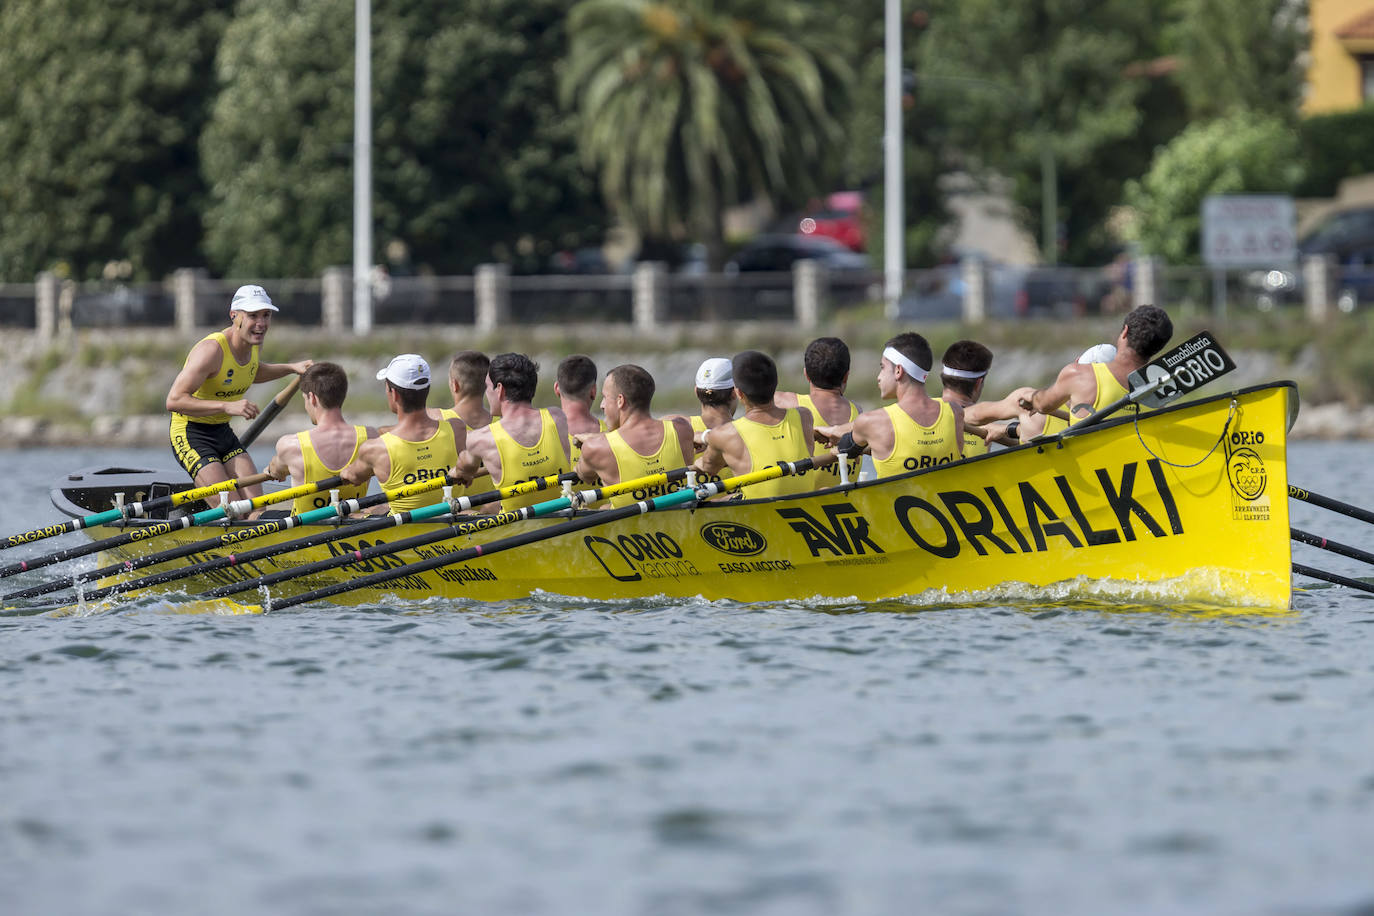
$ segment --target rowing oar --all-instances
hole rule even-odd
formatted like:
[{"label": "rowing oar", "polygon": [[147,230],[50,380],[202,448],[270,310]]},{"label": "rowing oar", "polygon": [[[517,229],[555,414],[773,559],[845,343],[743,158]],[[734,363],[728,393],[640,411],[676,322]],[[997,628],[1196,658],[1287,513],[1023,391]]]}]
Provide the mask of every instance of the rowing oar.
[{"label": "rowing oar", "polygon": [[[263,520],[251,526],[224,531],[220,535],[110,565],[1,596],[0,601],[34,597],[73,587],[113,575],[166,562],[199,552],[236,545],[279,531],[306,524],[328,521],[392,499],[419,495],[452,482],[444,478],[435,478],[394,490],[363,497],[280,519]],[[298,487],[266,494],[242,503],[254,508],[333,488],[343,482],[337,476]],[[102,550],[115,546],[113,538],[99,542],[96,546]]]},{"label": "rowing oar", "polygon": [[342,478],[335,476],[318,482],[272,492],[173,520],[133,529],[118,535],[63,549],[50,554],[0,567],[0,579],[140,540],[146,540],[197,525],[211,523],[232,515],[245,515],[253,510],[273,503],[311,494],[320,490],[336,487],[343,483]]},{"label": "rowing oar", "polygon": [[[265,610],[279,610],[359,589],[372,587],[397,579],[552,538],[657,510],[696,502],[742,487],[827,465],[837,459],[833,453],[822,456],[775,464],[761,470],[692,488],[686,488],[619,508],[598,510],[552,526],[430,557],[420,561],[361,577],[340,582],[278,601],[269,601]],[[558,504],[567,500],[552,500],[526,509],[536,510],[541,506],[553,507],[537,514],[545,515],[558,510]],[[253,607],[231,604],[232,609],[253,611]],[[222,597],[218,588],[202,597]],[[603,495],[615,488],[606,486],[600,491]],[[401,542],[395,542],[389,547],[398,548]]]},{"label": "rowing oar", "polygon": [[[522,495],[556,485],[564,479],[576,479],[573,473],[520,482],[503,488],[425,507],[410,512],[384,516],[345,527],[333,528],[284,543],[216,557],[197,563],[118,583],[86,593],[83,597],[89,601],[165,583],[228,566],[241,566],[266,558],[396,525],[398,518],[417,521],[452,512],[454,503],[464,509],[512,496]],[[65,580],[59,580],[7,595],[2,600],[28,598],[57,591],[110,575],[158,564],[203,551],[235,546],[266,535],[304,525],[330,521],[391,500],[420,495],[454,482],[446,477],[439,477],[285,518],[261,521],[251,526],[227,531],[217,536],[109,566]],[[324,488],[337,485],[338,477],[324,483]],[[270,494],[282,500],[281,494]]]},{"label": "rowing oar", "polygon": [[[654,486],[663,486],[685,478],[690,468],[684,467],[677,469],[588,490],[542,502],[516,510],[508,510],[474,521],[456,521],[451,525],[390,542],[383,542],[347,553],[209,590],[198,596],[206,599],[223,597],[252,589],[262,588],[336,567],[363,561],[382,554],[389,554],[499,527],[523,520],[545,516],[580,505],[588,505],[615,496]],[[427,507],[436,510],[417,518],[418,509],[409,519],[383,520],[389,525],[398,525],[408,521],[427,520],[445,514],[445,505]],[[357,533],[359,526],[351,526],[349,534]]]},{"label": "rowing oar", "polygon": [[269,474],[259,473],[241,478],[227,480],[201,487],[182,491],[147,501],[130,503],[121,507],[10,536],[0,541],[0,550],[87,528],[110,523],[124,519],[143,516],[152,510],[167,507],[176,507],[243,486],[253,485],[269,479]]},{"label": "rowing oar", "polygon": [[262,411],[240,438],[241,445],[245,450],[255,441],[270,422],[281,412],[297,390],[301,379],[301,375],[295,375]]},{"label": "rowing oar", "polygon": [[1362,521],[1374,523],[1374,512],[1289,484],[1288,489],[1288,494],[1291,498],[1306,502]]},{"label": "rowing oar", "polygon": [[1294,573],[1322,580],[1357,590],[1374,593],[1374,586],[1362,580],[1348,577],[1296,563],[1292,563],[1292,568]]},{"label": "rowing oar", "polygon": [[1355,547],[1332,541],[1326,538],[1294,528],[1290,528],[1291,538],[1296,541],[1341,555],[1374,564],[1374,554]]}]

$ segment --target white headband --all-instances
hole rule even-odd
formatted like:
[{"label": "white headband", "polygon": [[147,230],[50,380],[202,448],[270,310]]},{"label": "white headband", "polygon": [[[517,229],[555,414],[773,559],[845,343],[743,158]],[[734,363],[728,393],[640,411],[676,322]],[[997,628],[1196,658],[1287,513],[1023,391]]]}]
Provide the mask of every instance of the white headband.
[{"label": "white headband", "polygon": [[921,369],[914,362],[894,348],[889,346],[883,352],[882,356],[895,365],[902,367],[916,382],[923,383],[927,380],[928,370]]},{"label": "white headband", "polygon": [[988,370],[978,371],[974,371],[952,368],[942,363],[942,374],[957,378],[968,379],[976,379],[984,377]]}]

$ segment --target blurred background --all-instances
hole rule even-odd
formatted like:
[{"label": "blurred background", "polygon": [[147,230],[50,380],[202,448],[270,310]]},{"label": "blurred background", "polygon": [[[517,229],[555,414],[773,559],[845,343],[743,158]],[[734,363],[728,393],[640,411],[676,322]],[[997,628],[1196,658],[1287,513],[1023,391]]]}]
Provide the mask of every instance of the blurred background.
[{"label": "blurred background", "polygon": [[[823,0],[485,0],[481,3],[375,0],[370,5],[372,236],[367,283],[375,322],[500,325],[603,321],[653,328],[664,322],[774,317],[812,327],[838,310],[874,307],[888,319],[1026,319],[1113,315],[1143,301],[1225,317],[1257,311],[1357,312],[1374,293],[1374,3],[1357,0],[902,0],[899,18],[903,265],[900,294],[884,302],[884,18],[882,5]],[[239,282],[261,282],[284,306],[280,321],[339,329],[353,327],[354,11],[325,0],[7,0],[0,12],[0,324],[50,335],[81,327],[216,325]]]}]

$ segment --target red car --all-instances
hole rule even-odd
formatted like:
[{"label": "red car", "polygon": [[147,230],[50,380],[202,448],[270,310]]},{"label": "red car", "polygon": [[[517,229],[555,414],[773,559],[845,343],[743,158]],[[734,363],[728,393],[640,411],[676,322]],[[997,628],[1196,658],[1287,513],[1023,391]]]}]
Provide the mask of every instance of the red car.
[{"label": "red car", "polygon": [[835,239],[854,251],[861,252],[865,250],[865,236],[861,215],[863,196],[861,192],[853,191],[834,192],[826,198],[824,206],[809,211],[801,218],[798,229],[801,234],[829,237]]}]

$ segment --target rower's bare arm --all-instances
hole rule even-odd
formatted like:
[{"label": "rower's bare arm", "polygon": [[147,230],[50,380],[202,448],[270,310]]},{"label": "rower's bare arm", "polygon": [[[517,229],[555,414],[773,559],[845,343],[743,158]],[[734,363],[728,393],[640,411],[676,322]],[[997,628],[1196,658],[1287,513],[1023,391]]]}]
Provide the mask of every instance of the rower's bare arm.
[{"label": "rower's bare arm", "polygon": [[690,465],[693,461],[695,452],[694,431],[689,420],[678,415],[670,418],[677,436],[684,466]]},{"label": "rower's bare arm", "polygon": [[834,446],[843,435],[852,431],[855,422],[851,421],[843,424],[827,425],[819,425],[814,427],[813,434],[814,441],[827,446]]},{"label": "rower's bare arm", "polygon": [[257,405],[245,399],[233,401],[208,400],[195,397],[194,392],[218,370],[221,348],[212,340],[203,340],[194,346],[185,365],[175,378],[167,396],[165,405],[167,410],[191,417],[201,417],[224,413],[252,420],[259,412]]},{"label": "rower's bare arm", "polygon": [[1091,368],[1080,364],[1072,364],[1063,368],[1055,381],[1048,387],[1034,390],[1028,397],[1023,397],[1018,404],[1026,411],[1051,414],[1063,406],[1072,396],[1076,388],[1080,387],[1082,370],[1092,373]]},{"label": "rower's bare arm", "polygon": [[255,384],[275,380],[290,374],[302,375],[313,363],[312,359],[307,359],[290,363],[260,363],[254,379]]},{"label": "rower's bare arm", "polygon": [[590,434],[584,437],[574,437],[582,439],[581,452],[575,471],[583,482],[595,486],[599,482],[609,484],[618,482],[618,469],[606,437],[601,434]]},{"label": "rower's bare arm", "polygon": [[298,437],[294,434],[288,434],[279,438],[276,447],[276,452],[265,470],[269,476],[278,481],[285,480],[288,475],[296,477],[298,467],[303,473],[303,466],[299,441]]},{"label": "rower's bare arm", "polygon": [[380,439],[369,439],[364,441],[358,452],[358,457],[341,471],[340,475],[346,483],[353,485],[360,485],[366,483],[374,476],[378,476],[374,464],[376,456],[376,446],[381,448],[384,452],[385,448]]},{"label": "rower's bare arm", "polygon": [[964,446],[965,416],[963,405],[952,403],[951,408],[954,415],[955,423],[955,443],[961,457],[963,456]]}]

